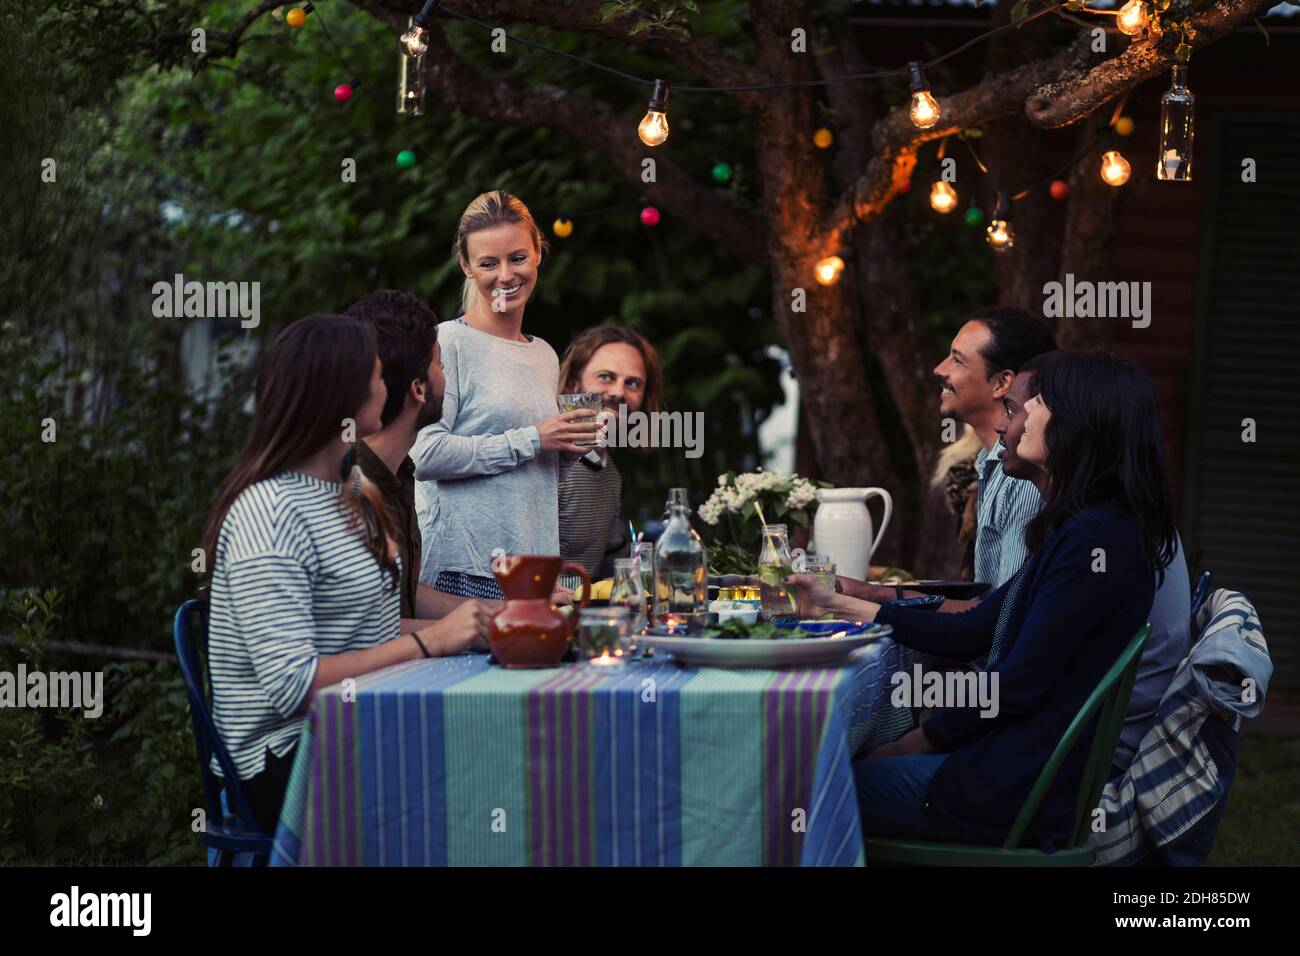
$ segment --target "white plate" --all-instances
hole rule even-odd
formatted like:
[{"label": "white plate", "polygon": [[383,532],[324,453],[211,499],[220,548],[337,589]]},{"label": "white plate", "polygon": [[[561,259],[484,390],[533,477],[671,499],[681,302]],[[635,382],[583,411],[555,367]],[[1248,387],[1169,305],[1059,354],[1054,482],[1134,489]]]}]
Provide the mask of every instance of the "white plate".
[{"label": "white plate", "polygon": [[641,645],[672,654],[681,664],[729,668],[766,668],[831,665],[840,663],[851,653],[892,633],[892,626],[878,625],[859,635],[839,637],[770,639],[744,639],[644,636],[638,640]]}]

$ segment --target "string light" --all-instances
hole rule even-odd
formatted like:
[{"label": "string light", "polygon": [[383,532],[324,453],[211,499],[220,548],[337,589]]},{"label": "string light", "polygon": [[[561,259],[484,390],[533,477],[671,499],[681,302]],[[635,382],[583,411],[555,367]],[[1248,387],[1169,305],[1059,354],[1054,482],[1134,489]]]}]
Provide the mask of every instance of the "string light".
[{"label": "string light", "polygon": [[973,204],[967,210],[964,215],[964,220],[967,225],[971,227],[977,227],[983,222],[984,218],[983,211]]},{"label": "string light", "polygon": [[307,3],[304,7],[296,7],[289,10],[285,18],[285,22],[292,28],[300,28],[305,24],[308,13],[312,12],[314,8],[311,3]]},{"label": "string light", "polygon": [[835,254],[819,260],[815,267],[815,274],[817,282],[824,286],[831,286],[838,282],[845,265],[843,259]]},{"label": "string light", "polygon": [[415,151],[410,147],[399,152],[396,157],[396,164],[399,169],[408,169],[414,166],[416,162],[416,156]]},{"label": "string light", "polygon": [[957,206],[958,198],[956,191],[950,183],[941,179],[935,181],[932,185],[930,193],[930,204],[935,211],[945,214],[950,212]]},{"label": "string light", "polygon": [[638,135],[645,145],[653,147],[661,145],[668,138],[669,128],[666,112],[666,102],[668,95],[669,85],[667,81],[656,79],[654,83],[654,89],[645,114],[638,127]]},{"label": "string light", "polygon": [[1011,200],[1009,194],[1005,192],[999,192],[992,218],[986,230],[986,238],[989,245],[997,252],[1004,252],[1014,246],[1014,233],[1010,222],[1011,214]]},{"label": "string light", "polygon": [[427,33],[426,29],[439,0],[426,0],[420,11],[409,21],[409,28],[400,38],[399,42],[407,55],[412,57],[421,56],[427,51]]},{"label": "string light", "polygon": [[1069,192],[1069,187],[1067,183],[1061,180],[1054,180],[1050,185],[1049,190],[1051,197],[1055,200],[1060,201],[1065,199]]},{"label": "string light", "polygon": [[733,175],[733,170],[730,164],[723,162],[718,162],[712,168],[711,173],[713,180],[717,183],[724,184],[730,181]]},{"label": "string light", "polygon": [[360,84],[356,83],[350,84],[344,83],[336,86],[334,90],[334,96],[337,102],[348,102],[353,96],[355,86]]},{"label": "string light", "polygon": [[1161,96],[1161,106],[1159,147],[1157,157],[1157,178],[1164,181],[1190,182],[1194,133],[1194,96],[1186,86],[1187,67],[1185,63],[1178,63],[1173,67],[1171,88]]},{"label": "string light", "polygon": [[1133,119],[1127,116],[1124,116],[1115,121],[1114,128],[1118,135],[1126,137],[1132,134],[1135,125]]},{"label": "string light", "polygon": [[552,227],[554,235],[560,238],[566,238],[572,234],[573,230],[573,224],[571,220],[562,218],[557,218],[553,223]]},{"label": "string light", "polygon": [[656,207],[652,206],[645,206],[640,213],[640,220],[643,225],[647,227],[655,227],[660,221],[660,214]]},{"label": "string light", "polygon": [[1131,168],[1129,163],[1118,150],[1110,150],[1103,153],[1100,173],[1102,178],[1109,186],[1116,187],[1124,185],[1130,177]]},{"label": "string light", "polygon": [[816,130],[813,135],[813,144],[820,149],[827,149],[833,144],[833,135],[830,129],[823,127]]},{"label": "string light", "polygon": [[1116,19],[1118,29],[1127,36],[1134,36],[1145,30],[1150,22],[1146,3],[1141,0],[1129,0],[1118,12]]},{"label": "string light", "polygon": [[924,68],[919,61],[913,61],[908,64],[910,76],[909,88],[912,95],[909,110],[909,115],[914,125],[921,129],[929,129],[938,123],[941,113],[939,106],[931,92],[929,84],[925,77]]}]

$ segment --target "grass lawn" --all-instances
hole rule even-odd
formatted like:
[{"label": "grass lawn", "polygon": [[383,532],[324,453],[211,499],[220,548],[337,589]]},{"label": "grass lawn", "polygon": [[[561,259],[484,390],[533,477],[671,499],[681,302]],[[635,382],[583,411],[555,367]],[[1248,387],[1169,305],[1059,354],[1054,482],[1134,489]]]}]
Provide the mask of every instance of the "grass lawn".
[{"label": "grass lawn", "polygon": [[1207,866],[1300,866],[1300,738],[1253,732],[1247,729],[1239,744],[1236,777],[1229,792],[1227,806]]}]

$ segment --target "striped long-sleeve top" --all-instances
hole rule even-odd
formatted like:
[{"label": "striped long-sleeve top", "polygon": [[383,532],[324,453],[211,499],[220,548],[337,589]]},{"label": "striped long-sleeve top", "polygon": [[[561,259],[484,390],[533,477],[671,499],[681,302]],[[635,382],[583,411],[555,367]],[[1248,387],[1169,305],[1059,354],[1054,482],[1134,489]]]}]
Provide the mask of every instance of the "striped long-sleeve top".
[{"label": "striped long-sleeve top", "polygon": [[1043,500],[1034,482],[1007,476],[1001,467],[1003,447],[999,440],[992,449],[984,448],[977,454],[975,464],[978,478],[977,523],[974,562],[975,581],[990,583],[991,589],[996,589],[1011,579],[1029,556],[1024,534],[1026,527],[1042,508]]},{"label": "striped long-sleeve top", "polygon": [[297,740],[304,718],[299,712],[314,681],[320,657],[372,647],[399,634],[401,598],[388,573],[366,549],[359,530],[352,529],[339,497],[343,485],[289,470],[250,486],[238,497],[223,520],[214,561],[209,630],[209,656],[215,724],[241,779],[249,779],[264,769],[267,750],[282,757]]}]

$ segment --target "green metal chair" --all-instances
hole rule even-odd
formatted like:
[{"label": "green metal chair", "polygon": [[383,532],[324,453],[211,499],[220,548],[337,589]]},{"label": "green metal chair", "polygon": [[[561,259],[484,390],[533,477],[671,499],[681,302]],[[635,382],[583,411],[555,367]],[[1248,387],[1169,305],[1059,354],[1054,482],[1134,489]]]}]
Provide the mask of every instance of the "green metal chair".
[{"label": "green metal chair", "polygon": [[[1148,622],[1141,628],[1075,716],[1039,776],[1001,847],[899,839],[871,838],[866,841],[867,865],[1081,867],[1092,866],[1096,851],[1089,838],[1092,813],[1098,804],[1122,729],[1143,646],[1148,638],[1152,627]],[[1072,837],[1067,847],[1052,853],[1018,845],[1059,770],[1090,721],[1100,710],[1100,717],[1081,780]]]}]

